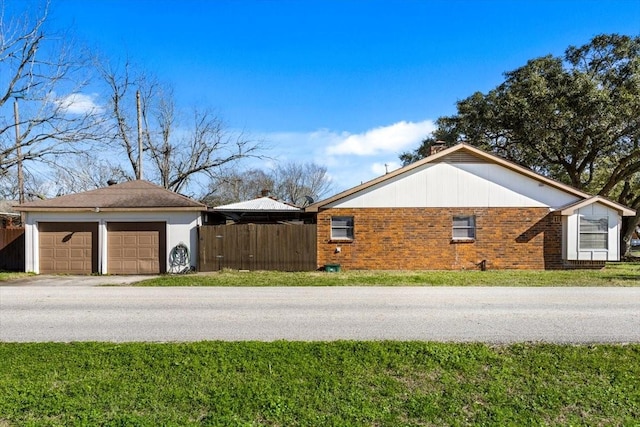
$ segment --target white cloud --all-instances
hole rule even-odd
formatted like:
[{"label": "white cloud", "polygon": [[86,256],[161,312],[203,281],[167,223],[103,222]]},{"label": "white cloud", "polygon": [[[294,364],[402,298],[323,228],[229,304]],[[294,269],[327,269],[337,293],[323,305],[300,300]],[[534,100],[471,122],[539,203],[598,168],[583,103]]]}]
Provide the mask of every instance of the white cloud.
[{"label": "white cloud", "polygon": [[361,156],[367,156],[376,155],[384,153],[397,153],[407,148],[416,146],[429,134],[435,129],[434,123],[429,120],[415,123],[403,121],[387,126],[375,128],[359,134],[342,134],[338,142],[328,146],[326,152],[330,155],[347,155],[351,154]]},{"label": "white cloud", "polygon": [[265,143],[266,149],[264,154],[271,159],[257,160],[247,167],[265,168],[271,165],[271,160],[283,162],[291,161],[300,162],[313,162],[327,167],[328,173],[331,177],[336,191],[341,191],[401,167],[398,156],[401,152],[416,149],[423,139],[431,134],[435,128],[432,120],[418,122],[401,122],[388,126],[378,127],[358,134],[322,129],[310,132],[281,132],[258,135]]},{"label": "white cloud", "polygon": [[89,95],[80,93],[74,93],[61,98],[57,98],[54,102],[63,110],[68,113],[81,115],[82,114],[102,113],[105,109],[95,102],[96,94]]}]

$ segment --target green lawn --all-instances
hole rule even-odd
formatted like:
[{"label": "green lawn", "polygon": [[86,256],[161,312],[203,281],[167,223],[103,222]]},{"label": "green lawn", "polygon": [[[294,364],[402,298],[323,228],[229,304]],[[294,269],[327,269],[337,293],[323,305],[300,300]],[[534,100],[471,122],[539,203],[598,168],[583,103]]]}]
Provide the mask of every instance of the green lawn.
[{"label": "green lawn", "polygon": [[[273,272],[269,271],[243,272],[228,270],[220,272],[179,275],[166,275],[136,283],[135,286],[640,286],[640,263],[611,263],[601,270],[524,271],[505,270],[479,271],[344,271],[337,273],[315,272]],[[0,282],[25,277],[28,273],[0,272]]]},{"label": "green lawn", "polygon": [[621,286],[640,286],[640,263],[611,263],[601,270],[524,271],[503,270],[483,271],[349,271],[336,273],[316,272],[242,272],[227,270],[221,272],[180,275],[168,275],[140,282],[136,286]]},{"label": "green lawn", "polygon": [[268,343],[240,343],[206,342],[186,344],[110,344],[106,343],[40,344],[0,343],[0,426],[23,425],[208,425],[339,426],[474,425],[635,425],[640,418],[640,345],[603,345],[577,346],[530,344],[503,346],[409,342],[344,342],[325,343],[280,342]]}]

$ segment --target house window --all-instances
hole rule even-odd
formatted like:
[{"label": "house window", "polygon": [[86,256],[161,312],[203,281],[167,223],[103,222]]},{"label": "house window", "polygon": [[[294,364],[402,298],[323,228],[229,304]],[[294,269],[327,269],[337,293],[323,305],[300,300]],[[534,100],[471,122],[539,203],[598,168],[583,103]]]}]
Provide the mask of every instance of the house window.
[{"label": "house window", "polygon": [[579,247],[581,250],[600,249],[608,249],[608,218],[588,217],[580,216],[580,226]]},{"label": "house window", "polygon": [[453,225],[452,234],[453,240],[470,240],[475,239],[475,216],[453,216]]},{"label": "house window", "polygon": [[340,240],[353,240],[354,236],[354,218],[351,216],[332,216],[331,219],[331,239]]}]

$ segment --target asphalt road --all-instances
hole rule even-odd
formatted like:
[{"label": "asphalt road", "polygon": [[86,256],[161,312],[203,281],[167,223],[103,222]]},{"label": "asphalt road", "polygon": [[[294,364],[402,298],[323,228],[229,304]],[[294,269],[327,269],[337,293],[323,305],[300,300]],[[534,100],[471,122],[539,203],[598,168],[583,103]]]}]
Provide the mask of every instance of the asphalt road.
[{"label": "asphalt road", "polygon": [[64,286],[32,286],[0,286],[0,341],[19,342],[62,341],[125,341],[274,340],[414,340],[504,343],[535,341],[564,343],[621,342],[640,342],[640,288],[510,288],[488,287],[324,287],[220,288],[190,287],[172,288]]}]

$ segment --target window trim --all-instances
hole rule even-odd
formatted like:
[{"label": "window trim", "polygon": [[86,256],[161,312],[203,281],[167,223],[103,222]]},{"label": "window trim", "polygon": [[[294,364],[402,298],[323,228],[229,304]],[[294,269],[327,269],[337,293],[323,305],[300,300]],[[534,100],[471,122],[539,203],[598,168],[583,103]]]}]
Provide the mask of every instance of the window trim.
[{"label": "window trim", "polygon": [[[330,241],[353,241],[355,237],[355,221],[354,216],[350,215],[336,215],[330,217]],[[340,237],[334,236],[334,229],[346,230],[347,237]],[[347,225],[343,226],[334,226],[334,219],[346,219]],[[349,225],[350,221],[351,225]]]},{"label": "window trim", "polygon": [[[472,242],[476,240],[477,236],[477,232],[476,215],[452,215],[452,241],[459,242]],[[467,218],[471,219],[471,225],[465,226],[456,226],[455,223],[456,219],[462,219]],[[455,236],[455,230],[471,230],[472,236],[460,237]]]},{"label": "window trim", "polygon": [[[578,251],[609,251],[609,220],[608,216],[579,215],[578,222]],[[584,235],[604,235],[605,239],[604,238],[605,248],[586,247],[582,247],[583,240],[582,237]],[[606,230],[602,231],[582,231],[582,220],[602,221],[606,221]]]}]

